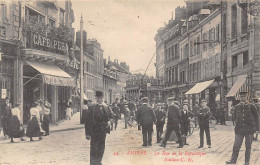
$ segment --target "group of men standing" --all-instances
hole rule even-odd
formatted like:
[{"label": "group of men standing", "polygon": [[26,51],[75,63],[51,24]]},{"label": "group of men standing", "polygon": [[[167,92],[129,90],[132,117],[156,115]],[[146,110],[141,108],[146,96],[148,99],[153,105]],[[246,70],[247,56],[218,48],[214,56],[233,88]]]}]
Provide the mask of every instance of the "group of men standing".
[{"label": "group of men standing", "polygon": [[[154,123],[156,125],[157,139],[157,143],[161,143],[160,146],[165,148],[172,132],[174,131],[178,139],[179,146],[176,148],[181,148],[185,145],[188,145],[186,138],[188,134],[190,126],[189,119],[194,117],[198,122],[200,130],[200,144],[197,148],[202,148],[204,145],[204,132],[206,136],[208,148],[211,148],[211,141],[209,125],[209,120],[211,115],[211,111],[207,104],[207,100],[201,100],[200,106],[197,101],[192,111],[186,99],[180,104],[174,97],[167,98],[168,104],[163,106],[160,102],[155,108],[149,105],[149,101],[147,97],[143,97],[140,104],[136,106],[133,102],[133,109],[129,110],[128,104],[118,104],[115,102],[111,108],[103,103],[103,92],[97,92],[96,95],[97,103],[90,106],[86,114],[85,127],[86,139],[91,139],[90,160],[90,165],[100,165],[104,154],[106,134],[110,132],[111,126],[109,121],[113,118],[120,119],[122,111],[121,112],[120,105],[125,107],[123,114],[125,115],[126,127],[127,128],[128,115],[133,113],[140,128],[142,128],[143,142],[142,146],[145,147],[152,146],[152,136]],[[259,129],[258,118],[259,117],[254,105],[246,101],[245,93],[240,92],[241,102],[236,106],[234,111],[235,117],[235,139],[231,161],[225,162],[228,164],[236,162],[244,136],[246,140],[246,146],[245,163],[248,165],[250,157],[251,146],[254,132]],[[166,129],[164,133],[163,129],[166,122]],[[115,128],[117,128],[117,121],[116,121]],[[165,133],[164,137],[161,136]]]}]

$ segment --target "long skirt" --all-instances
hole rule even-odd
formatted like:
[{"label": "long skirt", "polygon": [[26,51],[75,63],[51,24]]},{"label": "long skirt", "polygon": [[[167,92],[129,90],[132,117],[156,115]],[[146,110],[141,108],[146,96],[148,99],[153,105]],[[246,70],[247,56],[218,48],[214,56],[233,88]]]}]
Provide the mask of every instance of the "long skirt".
[{"label": "long skirt", "polygon": [[33,118],[29,120],[26,133],[26,136],[31,137],[39,137],[40,135],[40,129],[37,118],[34,116],[35,117],[31,117]]},{"label": "long skirt", "polygon": [[49,115],[45,115],[43,116],[42,129],[47,133],[49,133],[49,129],[50,119]]},{"label": "long skirt", "polygon": [[18,120],[17,116],[11,116],[9,122],[7,134],[10,137],[15,138],[19,138],[24,136],[25,135],[23,126],[21,125],[19,120]]}]

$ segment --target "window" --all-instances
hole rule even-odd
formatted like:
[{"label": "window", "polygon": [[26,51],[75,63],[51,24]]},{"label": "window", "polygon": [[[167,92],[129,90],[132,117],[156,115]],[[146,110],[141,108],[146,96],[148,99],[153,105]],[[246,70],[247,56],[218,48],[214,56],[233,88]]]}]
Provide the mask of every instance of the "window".
[{"label": "window", "polygon": [[201,63],[199,61],[197,65],[197,71],[198,69],[197,73],[198,77],[197,76],[197,80],[200,80],[201,78]]},{"label": "window", "polygon": [[39,13],[27,7],[25,9],[25,15],[29,17],[29,19],[34,19],[38,22],[45,23],[45,17]]},{"label": "window", "polygon": [[174,75],[175,72],[174,71],[175,68],[172,68],[172,82],[175,80]]},{"label": "window", "polygon": [[178,44],[175,44],[175,57],[177,57],[179,56],[178,53],[179,55],[178,50]]},{"label": "window", "polygon": [[0,18],[3,22],[5,20],[6,16],[6,8],[5,4],[0,4]]},{"label": "window", "polygon": [[248,23],[247,12],[243,10],[243,7],[241,10],[241,30],[242,34],[247,33],[248,25]]},{"label": "window", "polygon": [[248,53],[248,51],[244,51],[246,52],[243,52],[243,66],[248,64],[249,60]]},{"label": "window", "polygon": [[216,41],[219,42],[220,41],[219,38],[219,29],[220,31],[219,27],[219,23],[216,27]]},{"label": "window", "polygon": [[[203,36],[203,42],[205,42],[207,39],[207,33],[204,33]],[[207,48],[207,44],[208,43],[203,43],[203,50],[205,51]]]},{"label": "window", "polygon": [[175,80],[177,83],[178,79],[178,67],[175,67]]},{"label": "window", "polygon": [[188,42],[185,46],[185,50],[184,55],[185,53],[184,58],[188,58],[189,56],[189,49]]},{"label": "window", "polygon": [[237,6],[235,5],[233,5],[231,9],[231,16],[232,16],[231,20],[232,18],[231,23],[232,29],[231,34],[232,38],[236,37],[237,35]]},{"label": "window", "polygon": [[213,40],[212,35],[213,29],[210,29],[209,32],[209,38],[210,44],[209,42],[209,47],[212,47],[212,42],[211,41]]},{"label": "window", "polygon": [[174,46],[173,46],[169,49],[171,49],[171,57],[173,60],[174,56]]},{"label": "window", "polygon": [[4,26],[0,26],[0,36],[2,37],[6,37],[6,28]]},{"label": "window", "polygon": [[190,43],[190,58],[193,54],[193,44],[191,40]]},{"label": "window", "polygon": [[227,24],[227,20],[226,22],[227,19],[226,14],[223,14],[223,28],[222,32],[224,37],[220,38],[223,39],[224,44],[226,41],[226,35],[227,37],[226,32],[227,26],[226,28]]},{"label": "window", "polygon": [[64,10],[62,9],[60,9],[60,24],[64,24]]},{"label": "window", "polygon": [[200,54],[200,36],[198,36],[197,39],[197,54]]},{"label": "window", "polygon": [[[193,54],[196,55],[197,53],[196,45],[194,45],[194,52]],[[194,39],[194,44],[196,43],[196,39]]]},{"label": "window", "polygon": [[238,65],[238,56],[236,55],[232,57],[232,67],[233,69],[237,67]]},{"label": "window", "polygon": [[55,27],[55,21],[51,19],[49,19],[49,24],[51,27]]}]

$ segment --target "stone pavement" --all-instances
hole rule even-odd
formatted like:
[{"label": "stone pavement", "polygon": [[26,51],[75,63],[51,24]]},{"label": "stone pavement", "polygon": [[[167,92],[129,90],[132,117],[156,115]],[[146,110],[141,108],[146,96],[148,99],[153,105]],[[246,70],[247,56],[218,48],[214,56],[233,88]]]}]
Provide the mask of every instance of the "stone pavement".
[{"label": "stone pavement", "polygon": [[[103,159],[103,165],[128,165],[133,164],[137,165],[142,164],[146,165],[169,164],[180,164],[184,165],[189,164],[212,165],[224,165],[226,160],[230,158],[232,152],[232,148],[234,140],[234,135],[233,126],[230,125],[226,126],[217,125],[215,130],[211,129],[212,148],[205,147],[201,149],[196,149],[199,145],[199,131],[195,131],[188,139],[189,145],[181,149],[177,149],[177,144],[173,142],[169,142],[166,148],[161,148],[158,143],[155,143],[156,137],[155,138],[156,131],[153,135],[153,146],[144,148],[142,146],[142,138],[141,131],[137,131],[137,127],[123,129],[124,125],[122,118],[119,122],[118,129],[107,135],[106,143],[106,147]],[[63,132],[55,131],[40,141],[36,138],[34,142],[30,142],[27,137],[25,142],[20,142],[20,139],[15,139],[15,143],[10,143],[10,139],[0,141],[0,164],[50,164],[75,164],[79,165],[84,164],[89,164],[89,141],[85,139],[84,129],[71,129]],[[259,141],[252,144],[251,165],[260,164],[260,152]],[[56,130],[60,130],[58,128],[76,128],[83,127],[75,121],[75,125],[73,126],[66,122],[70,122],[73,123],[72,120],[60,123]],[[239,156],[237,165],[242,165],[244,162],[245,145],[243,143]]]}]

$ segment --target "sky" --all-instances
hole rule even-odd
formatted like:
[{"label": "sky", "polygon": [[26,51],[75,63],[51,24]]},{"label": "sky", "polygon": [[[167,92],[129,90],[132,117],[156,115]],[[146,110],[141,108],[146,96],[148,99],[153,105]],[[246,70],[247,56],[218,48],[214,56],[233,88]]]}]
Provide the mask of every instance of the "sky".
[{"label": "sky", "polygon": [[153,59],[146,74],[150,76],[155,76],[156,74],[155,68],[156,56],[154,56],[156,50],[154,38],[159,28],[164,26],[165,22],[172,18],[172,12],[174,17],[174,11],[177,6],[185,6],[185,2],[181,0],[115,0],[72,0],[72,7],[74,11],[75,22],[72,24],[76,31],[80,29],[80,16],[83,15],[83,29],[87,31],[87,38],[89,39],[96,38],[101,45],[101,47],[104,51],[104,58],[108,59],[109,55],[111,60],[118,59],[119,62],[126,62],[130,67],[130,71],[133,73],[139,73],[144,74],[146,68],[153,56]]}]

